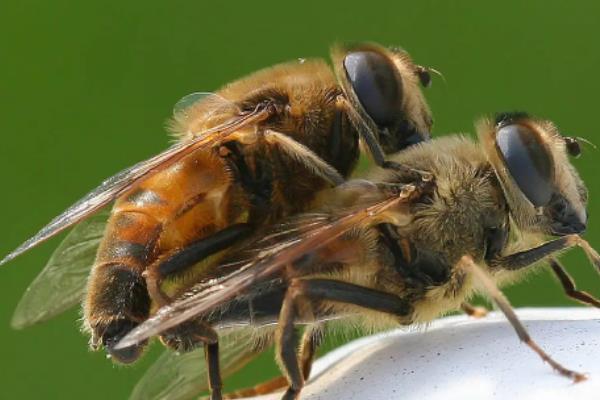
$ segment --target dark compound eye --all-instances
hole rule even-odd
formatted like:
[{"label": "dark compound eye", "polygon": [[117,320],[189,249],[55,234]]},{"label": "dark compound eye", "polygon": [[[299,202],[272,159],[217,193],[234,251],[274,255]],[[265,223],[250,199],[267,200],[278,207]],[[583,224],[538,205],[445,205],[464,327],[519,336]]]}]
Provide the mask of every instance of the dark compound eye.
[{"label": "dark compound eye", "polygon": [[536,208],[547,205],[550,201],[554,191],[553,177],[554,173],[552,158],[536,134],[525,126],[517,124],[503,126],[498,130],[496,138],[497,145],[503,157],[509,172],[523,193]]},{"label": "dark compound eye", "polygon": [[372,51],[361,51],[348,54],[344,59],[344,66],[347,77],[359,101],[367,113],[378,126],[389,126],[395,122],[402,99],[402,83],[396,73],[394,65],[384,56]]},{"label": "dark compound eye", "polygon": [[579,143],[576,138],[569,137],[565,137],[564,139],[568,153],[572,156],[575,157],[579,157],[581,154],[581,147]]}]

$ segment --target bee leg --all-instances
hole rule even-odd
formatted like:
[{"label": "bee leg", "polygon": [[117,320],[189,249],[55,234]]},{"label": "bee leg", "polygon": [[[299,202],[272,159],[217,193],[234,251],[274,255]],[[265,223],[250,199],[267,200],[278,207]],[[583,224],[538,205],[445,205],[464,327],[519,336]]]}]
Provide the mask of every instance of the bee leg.
[{"label": "bee leg", "polygon": [[[316,350],[322,341],[323,335],[319,326],[311,326],[306,329],[301,340],[300,351],[300,363],[302,367],[302,372],[306,382],[309,377]],[[249,388],[241,389],[227,394],[223,397],[228,400],[269,394],[275,392],[288,386],[288,379],[284,376],[279,376]]]},{"label": "bee leg", "polygon": [[461,309],[469,316],[475,318],[482,318],[486,316],[488,312],[487,308],[480,306],[475,306],[467,302],[463,302],[461,305]]},{"label": "bee leg", "polygon": [[178,352],[188,352],[193,350],[202,345],[204,346],[204,351],[207,364],[208,380],[211,400],[222,400],[222,381],[220,371],[218,336],[215,330],[207,323],[201,320],[191,320],[183,323],[163,333],[160,337],[161,342],[166,346],[171,349]]},{"label": "bee leg", "polygon": [[305,381],[309,379],[316,352],[323,340],[323,333],[320,326],[311,326],[305,329],[302,339],[300,349],[300,363],[302,367],[302,370]]},{"label": "bee leg", "polygon": [[148,267],[144,274],[149,293],[154,300],[161,306],[169,303],[171,299],[162,291],[161,284],[164,278],[181,272],[194,265],[209,256],[225,249],[243,238],[247,237],[252,231],[252,227],[248,224],[240,223],[228,227],[209,236],[194,242],[185,247],[163,257]]},{"label": "bee leg", "polygon": [[[516,270],[530,266],[560,251],[576,246],[578,246],[582,248],[592,263],[600,270],[600,257],[596,251],[589,245],[589,243],[577,235],[567,235],[554,240],[549,241],[537,247],[502,257],[491,258],[488,262],[492,268],[499,268],[511,270]],[[600,302],[588,293],[582,292],[576,290],[573,281],[555,258],[550,258],[550,264],[552,269],[559,279],[568,296],[587,304],[599,307]]]},{"label": "bee leg", "polygon": [[550,258],[550,265],[553,271],[564,289],[567,296],[580,302],[586,304],[596,307],[600,308],[600,301],[593,296],[586,292],[577,290],[574,281],[564,268],[560,262],[554,258]]},{"label": "bee leg", "polygon": [[222,380],[220,372],[220,363],[218,342],[205,344],[204,349],[207,365],[210,396],[210,400],[222,400]]},{"label": "bee leg", "polygon": [[295,320],[298,316],[298,306],[294,294],[287,295],[283,303],[279,318],[279,326],[276,335],[276,351],[279,363],[288,381],[288,387],[281,400],[293,400],[297,399],[301,390],[304,385],[304,378],[299,365],[298,356],[296,352],[298,339],[296,330],[294,324]]},{"label": "bee leg", "polygon": [[515,330],[520,340],[527,345],[541,357],[543,361],[548,362],[556,372],[571,379],[576,383],[587,379],[586,375],[578,372],[567,369],[550,357],[531,337],[516,315],[509,302],[504,295],[497,287],[492,278],[481,267],[476,264],[470,256],[464,256],[459,262],[459,267],[473,275],[475,279],[481,283],[484,289],[504,314]]},{"label": "bee leg", "polygon": [[530,266],[537,262],[542,260],[558,252],[575,246],[579,246],[583,249],[590,260],[600,272],[600,257],[587,241],[583,240],[579,235],[571,234],[544,243],[537,247],[505,256],[497,256],[487,261],[491,268],[500,268],[510,270],[516,270]]},{"label": "bee leg", "polygon": [[326,279],[292,279],[283,302],[279,318],[278,327],[275,338],[277,347],[276,351],[280,365],[288,378],[289,386],[281,400],[289,400],[297,399],[305,381],[296,351],[297,337],[294,324],[297,318],[306,313],[311,311],[311,304],[316,301],[330,301],[350,304],[398,316],[407,316],[412,310],[409,302],[392,294],[365,287],[339,281]]},{"label": "bee leg", "polygon": [[273,393],[288,386],[288,379],[284,376],[279,376],[277,377],[262,383],[256,385],[252,387],[241,389],[225,394],[223,398],[226,400],[239,399],[248,397],[252,397],[265,395]]},{"label": "bee leg", "polygon": [[337,107],[347,115],[359,135],[366,145],[376,165],[386,169],[391,169],[397,172],[409,181],[418,181],[420,180],[429,181],[434,178],[430,172],[416,170],[405,166],[398,163],[385,160],[386,156],[378,140],[377,127],[369,125],[358,113],[345,97],[341,95],[337,97]]},{"label": "bee leg", "polygon": [[343,176],[333,167],[326,162],[309,148],[286,135],[269,129],[266,129],[263,134],[266,142],[278,146],[284,152],[293,159],[305,165],[305,167],[313,173],[319,176],[330,183],[334,186],[342,184],[345,180]]}]

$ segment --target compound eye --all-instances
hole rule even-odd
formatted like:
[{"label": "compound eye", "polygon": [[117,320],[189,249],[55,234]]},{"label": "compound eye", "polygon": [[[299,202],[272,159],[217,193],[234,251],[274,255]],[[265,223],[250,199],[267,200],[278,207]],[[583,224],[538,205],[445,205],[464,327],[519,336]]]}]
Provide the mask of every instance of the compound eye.
[{"label": "compound eye", "polygon": [[570,137],[565,137],[564,139],[568,153],[572,156],[576,158],[580,156],[581,154],[581,146],[577,140],[576,138]]},{"label": "compound eye", "polygon": [[344,59],[343,63],[347,77],[359,101],[367,113],[378,126],[389,126],[395,122],[402,99],[402,82],[397,76],[394,66],[391,61],[382,55],[372,51],[361,51],[348,54]]},{"label": "compound eye", "polygon": [[517,124],[512,124],[499,128],[496,137],[497,146],[503,156],[505,164],[510,174],[522,192],[535,207],[545,206],[549,203],[555,190],[553,182],[554,175],[553,162],[550,154],[541,142],[539,136],[525,126]]}]

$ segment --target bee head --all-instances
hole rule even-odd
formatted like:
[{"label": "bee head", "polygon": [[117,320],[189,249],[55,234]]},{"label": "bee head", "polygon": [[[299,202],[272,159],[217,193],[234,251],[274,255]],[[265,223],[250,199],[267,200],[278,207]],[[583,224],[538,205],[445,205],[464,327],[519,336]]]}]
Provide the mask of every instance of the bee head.
[{"label": "bee head", "polygon": [[420,88],[431,85],[431,78],[429,69],[416,65],[403,49],[387,49],[374,44],[361,44],[344,47],[337,46],[332,49],[332,57],[336,73],[346,97],[360,116],[364,124],[378,135],[380,143],[386,153],[394,153],[408,146],[428,139],[433,121],[429,109]]},{"label": "bee head", "polygon": [[580,153],[580,147],[576,139],[562,136],[553,123],[533,118],[524,113],[507,113],[498,115],[495,120],[484,119],[478,122],[478,133],[491,163],[501,184],[510,208],[511,215],[521,229],[559,236],[584,232],[587,224],[587,189],[569,159],[569,155],[577,157]]}]

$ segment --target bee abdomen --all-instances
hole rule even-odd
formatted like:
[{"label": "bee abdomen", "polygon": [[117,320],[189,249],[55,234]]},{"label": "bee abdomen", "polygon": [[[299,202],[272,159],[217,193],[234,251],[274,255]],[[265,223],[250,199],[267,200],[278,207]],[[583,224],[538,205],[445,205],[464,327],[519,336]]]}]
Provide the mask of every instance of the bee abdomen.
[{"label": "bee abdomen", "polygon": [[151,302],[142,272],[155,256],[155,248],[162,226],[153,218],[141,212],[127,211],[117,211],[111,216],[90,277],[84,307],[86,326],[92,333],[92,348],[104,346],[111,356],[119,362],[128,363],[135,361],[141,354],[144,344],[116,351],[113,346],[132,329],[147,318],[149,314]]},{"label": "bee abdomen", "polygon": [[87,328],[92,334],[91,347],[96,349],[102,345],[118,362],[127,363],[135,361],[143,350],[145,343],[115,351],[114,346],[132,329],[148,317],[150,309],[150,299],[148,295],[145,281],[141,274],[129,265],[104,263],[94,265],[84,306],[84,314]]},{"label": "bee abdomen", "polygon": [[133,211],[123,211],[114,213],[111,217],[105,233],[104,239],[100,247],[97,255],[96,264],[119,264],[129,266],[141,272],[151,261],[154,256],[156,244],[161,231],[161,224],[152,217],[144,213]]}]

